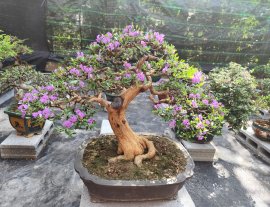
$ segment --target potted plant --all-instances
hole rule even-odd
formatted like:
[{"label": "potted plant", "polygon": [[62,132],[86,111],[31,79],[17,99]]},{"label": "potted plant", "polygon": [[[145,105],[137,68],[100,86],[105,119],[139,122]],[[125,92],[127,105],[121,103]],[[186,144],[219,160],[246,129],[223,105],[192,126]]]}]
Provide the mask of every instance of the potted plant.
[{"label": "potted plant", "polygon": [[[21,54],[31,53],[33,51],[22,43],[25,41],[19,39],[16,37],[4,34],[0,29],[0,77],[3,65],[2,62],[7,59],[12,57],[15,58],[15,64],[13,65],[17,65],[21,64],[20,58],[19,58]],[[0,85],[0,104],[1,104],[10,99],[14,94],[14,92],[9,84],[7,84],[1,80]],[[11,67],[5,69],[5,70],[9,70],[12,68]]]},{"label": "potted plant", "polygon": [[[32,51],[31,49],[23,44],[25,40],[21,40],[14,36],[12,36],[5,34],[0,30],[0,62],[2,67],[2,61],[9,58],[15,58],[15,63],[16,65],[21,64],[20,55],[25,54],[31,53]],[[0,68],[1,70],[1,66]]]},{"label": "potted plant", "polygon": [[[84,143],[75,161],[75,169],[87,187],[91,196],[99,199],[127,201],[142,200],[169,199],[174,197],[183,185],[186,179],[192,176],[194,164],[186,150],[179,144],[169,139],[160,136],[140,135],[134,132],[129,125],[125,115],[127,109],[130,103],[141,93],[149,91],[152,95],[165,94],[168,104],[174,103],[171,96],[170,98],[168,91],[156,91],[153,86],[151,77],[163,71],[164,76],[169,77],[172,70],[184,70],[188,72],[191,68],[184,68],[173,46],[164,41],[164,35],[153,31],[145,33],[130,25],[122,31],[118,30],[104,34],[98,35],[96,41],[90,45],[88,53],[79,52],[76,58],[70,60],[67,65],[52,72],[50,85],[35,89],[29,92],[31,95],[37,94],[38,98],[34,100],[22,99],[19,107],[23,106],[25,113],[35,117],[46,118],[40,108],[47,110],[49,116],[62,120],[62,130],[72,136],[72,130],[76,128],[91,129],[95,124],[93,117],[96,102],[107,109],[108,119],[115,135],[110,137],[91,139]],[[119,95],[111,102],[102,98],[102,93],[109,91]],[[189,82],[184,76],[177,79]]]},{"label": "potted plant", "polygon": [[16,130],[18,134],[26,136],[32,136],[33,134],[41,131],[44,125],[45,121],[40,121],[34,120],[30,115],[30,117],[23,113],[23,108],[18,108],[18,103],[20,99],[21,100],[23,92],[32,89],[37,85],[44,83],[49,79],[41,73],[36,71],[32,66],[28,65],[19,65],[17,66],[12,66],[3,71],[0,75],[0,93],[5,91],[8,89],[14,89],[15,93],[15,100],[4,112],[9,115],[9,119],[11,124]]},{"label": "potted plant", "polygon": [[[268,63],[268,64],[255,67],[251,72],[252,75],[255,76],[257,83],[258,83],[257,87],[258,93],[257,91],[256,103],[257,107],[261,113],[265,114],[266,111],[266,113],[270,113],[270,63]],[[261,119],[255,119],[252,124],[252,127],[256,136],[260,139],[264,141],[270,141],[270,119],[268,119],[263,118],[268,116],[266,115]]]},{"label": "potted plant", "polygon": [[[160,105],[166,99],[155,101],[154,112],[162,117],[166,121],[168,121],[169,125],[175,132],[178,138],[197,143],[207,143],[211,141],[215,135],[220,134],[223,125],[224,113],[225,111],[223,105],[217,101],[211,93],[205,93],[204,82],[206,78],[200,70],[186,63],[182,63],[181,70],[173,70],[166,81],[160,81],[158,88],[162,87],[169,91],[170,97],[174,97],[171,105]],[[179,82],[179,78],[184,79]]]},{"label": "potted plant", "polygon": [[224,106],[228,113],[225,114],[225,120],[229,123],[229,127],[233,129],[238,130],[243,127],[245,128],[249,120],[251,115],[255,112],[255,100],[256,94],[254,93],[256,89],[256,82],[254,78],[247,69],[236,63],[231,63],[226,67],[220,68],[216,68],[210,72],[209,76],[210,82],[210,88],[213,93],[217,98]]}]

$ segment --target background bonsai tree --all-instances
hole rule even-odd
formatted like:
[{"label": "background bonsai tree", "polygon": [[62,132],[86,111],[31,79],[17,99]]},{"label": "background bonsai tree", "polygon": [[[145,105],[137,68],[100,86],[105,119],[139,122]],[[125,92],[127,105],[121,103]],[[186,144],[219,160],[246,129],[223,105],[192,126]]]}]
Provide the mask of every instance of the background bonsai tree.
[{"label": "background bonsai tree", "polygon": [[236,63],[229,63],[228,67],[220,68],[216,68],[209,74],[210,80],[210,85],[211,89],[216,97],[224,106],[229,112],[225,115],[226,122],[227,121],[231,127],[238,130],[239,129],[246,126],[247,122],[250,118],[250,115],[255,112],[255,103],[254,99],[256,98],[256,83],[254,78],[247,69]]},{"label": "background bonsai tree", "polygon": [[23,44],[25,40],[21,40],[14,36],[7,35],[5,34],[0,30],[0,62],[8,58],[14,57],[15,59],[15,63],[20,65],[21,61],[19,57],[22,53],[23,54],[31,53],[32,51],[31,49]]},{"label": "background bonsai tree", "polygon": [[270,112],[270,61],[268,64],[259,66],[256,67],[251,70],[251,74],[256,78],[258,92],[258,96],[256,100],[256,105],[259,110],[265,109],[266,110]]},{"label": "background bonsai tree", "polygon": [[35,88],[35,86],[39,85],[43,83],[44,84],[48,81],[49,77],[35,70],[32,66],[28,65],[20,65],[16,66],[11,66],[4,70],[4,71],[0,72],[0,94],[12,88],[14,88],[15,89],[16,99],[19,100],[21,99],[24,92],[25,91]]},{"label": "background bonsai tree", "polygon": [[[141,93],[148,91],[153,95],[164,95],[164,98],[158,102],[162,103],[175,104],[175,97],[181,94],[179,87],[173,88],[169,88],[163,91],[156,91],[153,86],[151,77],[161,75],[166,78],[170,77],[173,71],[183,71],[180,76],[175,77],[174,83],[179,84],[183,87],[192,83],[191,77],[199,78],[196,69],[189,67],[180,60],[173,45],[168,44],[164,39],[164,35],[157,32],[152,31],[145,33],[129,25],[122,31],[115,31],[104,34],[98,35],[96,41],[89,46],[89,50],[87,54],[78,51],[77,58],[70,60],[67,65],[54,71],[49,85],[38,87],[26,94],[21,101],[20,106],[22,113],[29,113],[34,117],[45,118],[54,117],[63,121],[63,131],[68,133],[75,128],[91,128],[95,123],[92,117],[94,113],[95,106],[93,105],[94,101],[107,109],[109,121],[118,141],[118,156],[109,160],[111,163],[121,159],[128,160],[133,160],[136,165],[140,166],[143,159],[155,157],[156,151],[154,144],[145,138],[138,135],[131,129],[126,119],[125,114],[129,104],[134,99]],[[102,98],[102,92],[110,92],[118,95],[112,103]],[[61,112],[52,110],[57,107]],[[146,154],[143,153],[147,150]]]},{"label": "background bonsai tree", "polygon": [[202,143],[211,141],[214,135],[220,134],[224,122],[224,114],[225,110],[222,104],[218,102],[214,96],[210,93],[207,93],[204,84],[206,78],[204,74],[197,69],[182,62],[180,71],[175,69],[171,71],[171,75],[166,79],[161,79],[157,84],[157,88],[168,89],[174,98],[173,104],[168,105],[160,104],[161,101],[156,102],[155,109],[155,113],[161,116],[165,120],[169,122],[169,127],[174,129],[179,138],[194,142],[198,142]]}]

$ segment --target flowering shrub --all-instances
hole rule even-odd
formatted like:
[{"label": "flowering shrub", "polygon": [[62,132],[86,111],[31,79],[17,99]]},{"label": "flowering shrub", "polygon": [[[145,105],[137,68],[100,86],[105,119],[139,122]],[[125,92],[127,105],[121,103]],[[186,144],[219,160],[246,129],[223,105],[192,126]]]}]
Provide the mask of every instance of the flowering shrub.
[{"label": "flowering shrub", "polygon": [[[165,119],[169,123],[169,127],[173,129],[176,133],[177,137],[193,142],[203,142],[208,141],[209,138],[214,136],[220,134],[224,121],[224,116],[225,110],[222,104],[218,102],[212,94],[205,95],[199,88],[192,87],[187,89],[182,97],[177,97],[174,105],[168,105],[156,104],[154,107],[156,113]],[[201,91],[196,93],[190,93],[187,91],[196,89],[198,89],[194,91]],[[200,83],[202,81],[196,81],[196,83]]]},{"label": "flowering shrub", "polygon": [[225,116],[225,120],[229,123],[231,127],[235,129],[239,129],[245,126],[251,114],[255,112],[255,102],[254,100],[256,96],[255,91],[256,87],[256,83],[254,77],[252,77],[247,69],[236,63],[230,63],[228,67],[222,68],[217,68],[212,71],[209,76],[210,78],[210,86],[212,91],[219,101],[223,103],[228,112]]}]

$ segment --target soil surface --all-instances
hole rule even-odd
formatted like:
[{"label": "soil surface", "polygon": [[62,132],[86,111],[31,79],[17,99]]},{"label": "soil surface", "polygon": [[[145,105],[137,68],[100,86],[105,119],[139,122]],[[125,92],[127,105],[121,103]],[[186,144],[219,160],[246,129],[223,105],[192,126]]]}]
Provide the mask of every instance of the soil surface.
[{"label": "soil surface", "polygon": [[93,139],[93,141],[89,142],[84,152],[83,159],[83,165],[87,168],[90,173],[106,179],[113,180],[157,180],[175,177],[181,172],[183,172],[187,163],[183,153],[174,143],[167,139],[163,137],[157,136],[144,136],[148,139],[154,142],[157,152],[156,156],[150,160],[144,160],[141,168],[137,167],[132,161],[127,161],[123,160],[115,163],[108,163],[109,158],[117,156],[117,146],[118,144],[115,136],[105,136]]},{"label": "soil surface", "polygon": [[260,126],[266,128],[270,130],[270,121],[266,120],[256,120],[255,123]]}]

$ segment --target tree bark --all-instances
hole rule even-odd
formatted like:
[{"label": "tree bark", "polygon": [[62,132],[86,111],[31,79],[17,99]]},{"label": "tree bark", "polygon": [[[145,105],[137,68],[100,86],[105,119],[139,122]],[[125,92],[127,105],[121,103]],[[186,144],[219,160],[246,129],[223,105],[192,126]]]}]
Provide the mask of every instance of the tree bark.
[{"label": "tree bark", "polygon": [[[126,119],[125,112],[130,102],[141,92],[143,92],[149,88],[145,87],[146,86],[140,87],[136,86],[131,88],[130,88],[123,93],[120,97],[123,99],[122,104],[119,108],[113,108],[112,105],[106,107],[108,112],[108,118],[111,125],[113,131],[118,141],[118,152],[119,156],[110,159],[109,162],[114,162],[121,159],[128,160],[133,160],[136,165],[140,167],[143,159],[150,159],[154,157],[156,153],[156,150],[154,146],[153,142],[143,137],[136,134],[131,128],[128,123]],[[144,152],[147,148],[149,150],[145,155]]]}]

